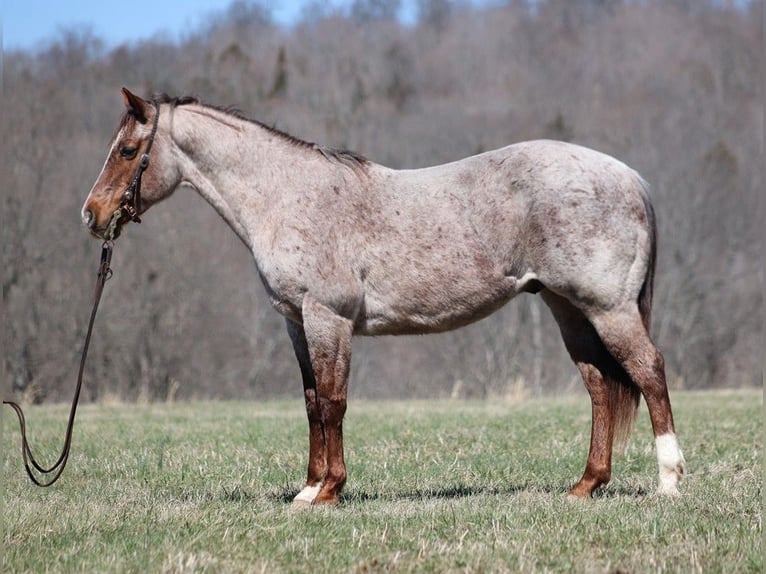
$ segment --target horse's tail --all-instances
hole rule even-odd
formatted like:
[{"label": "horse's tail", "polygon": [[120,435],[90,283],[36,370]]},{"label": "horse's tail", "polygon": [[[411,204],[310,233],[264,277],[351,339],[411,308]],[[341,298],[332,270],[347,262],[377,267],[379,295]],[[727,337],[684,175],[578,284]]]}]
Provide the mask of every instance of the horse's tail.
[{"label": "horse's tail", "polygon": [[656,267],[657,249],[657,227],[654,209],[648,194],[648,183],[644,180],[640,178],[641,194],[644,203],[650,237],[650,244],[649,259],[646,273],[642,287],[639,293],[638,302],[639,310],[645,327],[648,333],[650,329],[653,298],[654,279]]},{"label": "horse's tail", "polygon": [[619,453],[623,453],[635,422],[640,398],[640,392],[638,388],[625,373],[614,379],[607,379],[611,384],[609,388],[609,401],[610,409],[614,416],[615,425],[614,430],[614,449]]},{"label": "horse's tail", "polygon": [[[623,451],[631,432],[637,413],[640,397],[640,390],[626,374],[621,377],[610,386],[610,394],[609,398],[612,411],[615,415],[615,426],[614,443],[616,450]],[[649,256],[646,273],[637,301],[640,315],[648,333],[650,327],[657,252],[657,237],[656,216],[648,192],[648,183],[640,177],[640,193],[644,203],[650,240]]]}]

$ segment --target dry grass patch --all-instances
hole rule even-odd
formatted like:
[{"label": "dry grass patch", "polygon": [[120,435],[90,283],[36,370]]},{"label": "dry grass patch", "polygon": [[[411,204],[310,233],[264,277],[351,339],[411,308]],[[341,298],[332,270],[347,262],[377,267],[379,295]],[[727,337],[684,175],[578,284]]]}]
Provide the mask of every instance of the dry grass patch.
[{"label": "dry grass patch", "polygon": [[[593,501],[571,504],[563,495],[583,469],[589,433],[589,404],[581,397],[513,402],[357,402],[350,405],[346,426],[349,479],[341,507],[294,511],[288,502],[301,486],[306,460],[306,428],[300,402],[84,406],[76,427],[73,457],[63,478],[52,490],[35,489],[22,474],[17,449],[18,434],[10,417],[3,417],[5,520],[3,571],[205,572],[665,572],[762,571],[762,391],[730,393],[676,393],[672,399],[689,471],[679,501],[655,496],[656,462],[645,411],[624,456],[616,458],[613,483]],[[29,415],[33,443],[42,458],[58,447],[67,409],[58,406],[33,408]]]}]

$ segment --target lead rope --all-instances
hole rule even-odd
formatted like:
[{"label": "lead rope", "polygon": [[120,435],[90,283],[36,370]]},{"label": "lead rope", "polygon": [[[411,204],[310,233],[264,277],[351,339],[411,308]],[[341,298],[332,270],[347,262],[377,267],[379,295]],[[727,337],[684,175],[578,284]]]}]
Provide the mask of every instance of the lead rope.
[{"label": "lead rope", "polygon": [[[42,467],[36,460],[29,445],[27,438],[25,418],[21,406],[15,402],[3,400],[3,404],[7,404],[16,412],[19,422],[21,437],[21,448],[25,469],[29,477],[34,484],[41,487],[48,487],[55,483],[61,476],[66,465],[70,453],[74,423],[81,390],[87,354],[97,311],[105,283],[113,275],[110,267],[113,245],[110,240],[103,243],[94,296],[94,301],[81,358],[76,386],[69,417],[63,449],[57,461],[49,468]],[[42,475],[49,475],[55,473],[46,483],[44,478],[37,478],[32,467]]]}]

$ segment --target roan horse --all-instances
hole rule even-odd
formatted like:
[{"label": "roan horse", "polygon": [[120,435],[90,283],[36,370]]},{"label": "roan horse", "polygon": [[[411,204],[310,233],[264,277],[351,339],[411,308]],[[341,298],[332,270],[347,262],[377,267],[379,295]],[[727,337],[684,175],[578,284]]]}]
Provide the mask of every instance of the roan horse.
[{"label": "roan horse", "polygon": [[412,170],[392,170],[356,154],[305,142],[231,111],[206,105],[191,97],[170,99],[166,94],[147,101],[123,89],[126,108],[103,168],[84,205],[82,219],[93,235],[110,240],[118,236],[122,226],[182,186],[193,188],[207,200],[251,250],[259,274],[274,307],[284,318],[301,369],[309,428],[309,457],[306,484],[293,500],[295,505],[337,503],[347,476],[344,461],[342,423],[346,407],[352,336],[431,333],[454,329],[485,317],[522,292],[538,293],[553,312],[567,349],[581,374],[592,401],[592,433],[585,473],[569,494],[585,498],[610,480],[613,446],[629,434],[641,394],[647,403],[656,443],[660,494],[677,495],[685,464],[675,433],[662,356],[649,336],[656,249],[655,218],[643,179],[634,171],[614,158],[586,148],[557,141],[528,141],[439,166]]}]

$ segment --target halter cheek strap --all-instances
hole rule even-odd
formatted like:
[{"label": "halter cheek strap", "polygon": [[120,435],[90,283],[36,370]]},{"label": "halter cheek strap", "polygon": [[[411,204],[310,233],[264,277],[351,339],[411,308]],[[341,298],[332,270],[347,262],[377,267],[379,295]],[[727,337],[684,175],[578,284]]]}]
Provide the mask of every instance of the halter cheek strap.
[{"label": "halter cheek strap", "polygon": [[141,207],[141,194],[140,196],[142,177],[143,173],[149,165],[149,157],[147,153],[142,154],[139,166],[127,189],[123,194],[122,200],[118,212],[123,213],[129,217],[131,221],[138,223],[142,223],[139,214]]},{"label": "halter cheek strap", "polygon": [[128,187],[124,193],[119,207],[113,216],[113,220],[116,224],[123,215],[127,216],[129,220],[138,223],[142,222],[139,216],[141,209],[141,185],[143,173],[148,167],[150,158],[149,154],[151,150],[157,131],[159,116],[159,104],[154,100],[152,103],[155,109],[152,130],[150,134],[145,152],[141,156],[139,165]]}]

